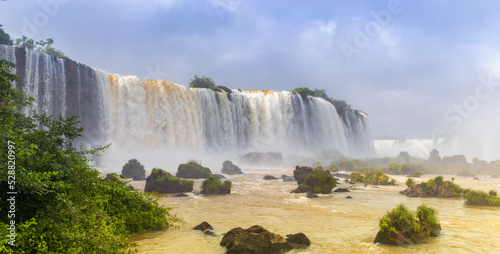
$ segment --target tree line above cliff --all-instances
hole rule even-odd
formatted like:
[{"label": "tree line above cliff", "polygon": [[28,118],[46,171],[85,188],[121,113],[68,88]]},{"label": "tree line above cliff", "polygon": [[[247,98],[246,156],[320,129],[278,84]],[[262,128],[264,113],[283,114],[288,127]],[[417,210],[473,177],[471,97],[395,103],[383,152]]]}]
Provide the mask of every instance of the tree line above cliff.
[{"label": "tree line above cliff", "polygon": [[58,50],[52,46],[54,43],[54,38],[49,38],[45,40],[36,41],[23,35],[21,38],[14,39],[7,33],[2,29],[3,25],[0,24],[0,44],[9,45],[13,45],[17,47],[21,47],[26,49],[35,51],[47,54],[54,57],[66,57],[62,51]]}]

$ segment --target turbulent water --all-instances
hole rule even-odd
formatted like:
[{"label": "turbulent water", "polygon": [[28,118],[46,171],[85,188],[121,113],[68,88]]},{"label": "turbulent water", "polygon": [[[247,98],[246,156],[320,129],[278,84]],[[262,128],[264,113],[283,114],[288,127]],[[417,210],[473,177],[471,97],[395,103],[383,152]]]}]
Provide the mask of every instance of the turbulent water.
[{"label": "turbulent water", "polygon": [[131,157],[150,156],[143,159],[149,161],[169,153],[214,154],[228,153],[241,154],[248,152],[281,152],[287,154],[303,153],[323,149],[335,149],[347,155],[360,156],[370,155],[372,151],[367,119],[362,113],[346,112],[344,118],[340,117],[335,108],[329,103],[321,99],[309,97],[305,98],[292,92],[256,91],[232,90],[232,93],[222,93],[204,89],[190,88],[165,81],[141,79],[133,76],[122,76],[111,74],[65,59],[55,58],[36,52],[0,45],[0,56],[18,64],[15,71],[21,80],[15,85],[18,89],[36,99],[35,103],[24,110],[27,115],[33,110],[51,115],[62,114],[66,116],[79,115],[86,131],[83,138],[86,145],[99,145],[113,143],[107,155],[108,161],[116,162],[112,166],[121,165]]},{"label": "turbulent water", "polygon": [[[482,207],[466,206],[461,198],[450,199],[438,198],[411,198],[398,193],[405,188],[405,177],[395,176],[401,186],[382,186],[378,188],[360,186],[348,193],[334,193],[307,200],[304,194],[289,194],[297,186],[296,182],[269,181],[263,180],[263,175],[270,174],[278,177],[282,174],[292,175],[292,169],[271,169],[267,170],[243,168],[245,175],[227,176],[233,183],[232,194],[219,196],[196,196],[190,193],[188,197],[181,198],[161,197],[160,202],[165,205],[174,208],[173,212],[188,223],[178,228],[173,228],[163,231],[134,235],[131,241],[137,244],[139,252],[152,254],[161,253],[225,253],[225,249],[219,245],[223,235],[213,237],[204,235],[200,232],[190,230],[203,221],[209,222],[217,233],[222,234],[236,227],[246,228],[258,224],[273,232],[283,235],[302,232],[308,236],[312,243],[309,248],[302,250],[293,250],[288,253],[459,253],[500,253],[500,207]],[[437,209],[442,229],[440,236],[429,240],[424,243],[406,247],[398,247],[386,246],[372,243],[379,229],[378,223],[387,211],[393,209],[398,203],[404,203],[412,210],[423,203]],[[481,190],[500,189],[500,179],[486,178],[481,176],[479,181],[455,176],[455,182],[463,187]],[[140,189],[144,187],[144,182],[132,182],[134,186]],[[195,191],[200,189],[200,180],[196,180]],[[430,176],[425,176],[416,181],[427,181]],[[343,182],[339,187],[350,187]],[[344,199],[349,195],[353,199]],[[444,178],[450,179],[451,175]]]}]

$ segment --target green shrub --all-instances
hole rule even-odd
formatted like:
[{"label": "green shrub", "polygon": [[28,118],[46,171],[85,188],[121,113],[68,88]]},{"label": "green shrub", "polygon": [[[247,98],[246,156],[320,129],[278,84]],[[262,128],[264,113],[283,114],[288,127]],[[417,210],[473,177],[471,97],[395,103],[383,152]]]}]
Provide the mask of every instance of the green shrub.
[{"label": "green shrub", "polygon": [[302,184],[299,184],[298,188],[294,192],[298,193],[309,192],[319,193],[326,194],[330,193],[331,191],[337,184],[336,179],[332,176],[328,170],[324,170],[318,167],[318,168],[314,169],[311,173],[307,175]]},{"label": "green shrub", "polygon": [[385,175],[382,171],[379,170],[373,171],[374,170],[367,172],[364,176],[357,172],[351,173],[351,178],[350,176],[351,181],[356,182],[360,182],[368,184],[386,185],[395,183],[395,180],[393,179],[389,181],[389,177]]},{"label": "green shrub", "polygon": [[210,169],[206,167],[201,166],[199,163],[192,161],[184,164],[180,164],[177,171],[176,176],[180,178],[184,178],[199,179],[206,178],[212,175],[212,173]]},{"label": "green shrub", "polygon": [[417,184],[416,183],[414,179],[412,178],[408,178],[406,182],[406,186],[411,187],[409,186],[413,187]]},{"label": "green shrub", "polygon": [[157,168],[153,168],[151,175],[146,179],[146,183],[145,190],[147,192],[170,193],[189,192],[193,191],[193,184],[194,184],[193,180],[187,180],[176,177],[167,172],[162,169]]},{"label": "green shrub", "polygon": [[313,169],[310,167],[305,166],[299,167],[301,166],[296,166],[295,170],[293,171],[294,177],[299,185],[303,183],[307,176],[313,172]]},{"label": "green shrub", "polygon": [[145,179],[145,176],[146,172],[143,165],[136,159],[131,159],[123,166],[121,174],[127,178],[133,178],[136,180],[141,180]]},{"label": "green shrub", "polygon": [[388,212],[380,221],[379,225],[380,229],[375,239],[375,242],[391,245],[401,245],[421,242],[424,239],[430,236],[438,236],[440,232],[441,227],[436,216],[437,212],[436,210],[425,205],[420,205],[417,209],[416,214],[408,209],[404,204],[399,204],[392,210]]},{"label": "green shrub", "polygon": [[231,181],[227,180],[223,182],[216,176],[210,176],[202,182],[202,189],[201,193],[207,195],[215,194],[217,195],[224,194],[228,194],[231,192],[230,189],[232,185]]},{"label": "green shrub", "polygon": [[500,206],[500,197],[495,194],[497,194],[495,190],[491,190],[487,193],[483,191],[479,191],[467,189],[463,192],[462,197],[466,200],[465,204],[468,205],[489,206]]},{"label": "green shrub", "polygon": [[[12,87],[11,82],[18,79],[7,70],[14,66],[0,58],[0,98],[8,102],[3,105],[0,116],[1,127],[0,136],[0,154],[8,154],[7,140],[14,143],[9,149],[16,151],[16,205],[16,222],[17,226],[15,248],[8,244],[8,239],[0,239],[0,253],[7,253],[77,253],[123,253],[129,245],[126,240],[128,234],[173,226],[181,221],[169,214],[170,208],[161,207],[154,198],[137,191],[130,191],[129,186],[114,175],[106,180],[101,178],[99,172],[90,165],[89,157],[98,155],[104,148],[89,150],[76,149],[73,144],[74,140],[82,135],[83,129],[76,127],[78,123],[76,116],[65,118],[61,115],[54,117],[35,114],[27,118],[17,108],[27,105],[33,100]],[[0,170],[0,189],[8,189],[8,170]],[[0,192],[0,208],[9,207],[7,192]],[[0,216],[0,227],[4,228],[11,221],[5,216]],[[7,156],[0,156],[0,165],[7,165]]]}]

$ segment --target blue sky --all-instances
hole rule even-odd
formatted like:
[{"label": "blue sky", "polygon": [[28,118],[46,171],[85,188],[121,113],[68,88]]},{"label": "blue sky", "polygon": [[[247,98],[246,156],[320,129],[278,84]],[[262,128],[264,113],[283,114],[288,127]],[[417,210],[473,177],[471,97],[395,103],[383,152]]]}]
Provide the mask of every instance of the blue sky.
[{"label": "blue sky", "polygon": [[[500,87],[490,86],[493,91],[481,86],[478,77],[482,76],[498,86],[500,78],[500,1],[412,1],[408,0],[354,1],[266,1],[232,0],[197,1],[163,0],[131,1],[60,0],[24,1],[0,1],[0,22],[8,33],[16,37],[25,34],[37,40],[55,38],[54,46],[74,60],[111,73],[167,80],[186,86],[195,74],[212,77],[216,83],[233,88],[252,89],[287,90],[302,86],[324,89],[334,98],[347,100],[352,106],[369,113],[374,138],[431,138],[436,130],[440,133],[468,133],[474,139],[474,133],[496,133],[499,128]],[[478,89],[489,96],[478,99],[474,92]],[[459,107],[465,103],[471,104],[461,113]]]}]

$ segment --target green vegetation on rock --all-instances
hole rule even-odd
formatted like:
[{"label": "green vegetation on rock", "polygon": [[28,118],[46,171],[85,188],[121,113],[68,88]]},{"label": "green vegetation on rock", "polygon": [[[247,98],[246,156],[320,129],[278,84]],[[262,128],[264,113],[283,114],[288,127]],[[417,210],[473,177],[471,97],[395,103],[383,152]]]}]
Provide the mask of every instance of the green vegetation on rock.
[{"label": "green vegetation on rock", "polygon": [[184,164],[180,164],[178,167],[178,172],[177,170],[176,176],[180,178],[201,179],[206,178],[212,175],[212,173],[209,168],[201,166],[198,162],[192,161],[189,162]]},{"label": "green vegetation on rock", "polygon": [[304,166],[296,166],[295,170],[293,171],[294,177],[296,180],[298,184],[302,184],[308,175],[312,173],[313,171],[314,170],[310,167]]},{"label": "green vegetation on rock", "polygon": [[[101,178],[99,171],[89,165],[89,157],[97,155],[105,148],[97,148],[90,150],[76,149],[73,143],[76,138],[81,136],[83,129],[76,127],[77,117],[64,118],[60,115],[56,117],[34,114],[27,118],[17,109],[22,105],[27,105],[33,100],[12,87],[11,82],[19,79],[8,71],[15,65],[0,58],[0,98],[3,103],[0,112],[0,153],[4,155],[10,154],[15,156],[15,165],[8,162],[8,156],[0,156],[0,164],[12,166],[6,170],[0,170],[0,188],[6,191],[11,184],[9,176],[15,175],[16,206],[15,211],[16,232],[14,246],[9,244],[9,238],[3,237],[0,241],[0,253],[7,253],[47,253],[124,253],[129,245],[126,241],[127,236],[132,233],[166,228],[178,224],[180,220],[169,214],[170,208],[165,208],[159,205],[156,199],[140,191],[130,189],[128,184],[114,176],[106,180]],[[13,196],[1,191],[0,196],[0,210],[5,216],[11,205],[8,199]],[[5,230],[14,218],[0,216],[0,227]]]},{"label": "green vegetation on rock", "polygon": [[202,189],[201,194],[210,195],[214,194],[217,195],[225,194],[229,194],[231,191],[230,189],[232,185],[231,181],[227,180],[223,182],[216,176],[210,176],[202,182]]},{"label": "green vegetation on rock", "polygon": [[408,178],[405,184],[406,184],[406,186],[410,187],[414,187],[416,184],[415,180],[412,178]]},{"label": "green vegetation on rock", "polygon": [[441,230],[441,227],[436,216],[437,212],[434,208],[429,207],[423,204],[417,207],[416,213],[411,212],[404,204],[400,204],[385,215],[379,223],[380,229],[376,236],[374,242],[389,245],[395,245],[399,246],[423,242],[421,241],[429,237],[435,237],[439,235]]},{"label": "green vegetation on rock", "polygon": [[329,171],[322,168],[318,167],[313,170],[308,167],[300,167],[298,165],[294,171],[294,176],[297,180],[299,186],[292,192],[299,193],[310,192],[326,194],[330,193],[337,183],[335,178],[331,175]]},{"label": "green vegetation on rock", "polygon": [[359,115],[362,111],[352,109],[350,104],[349,104],[344,100],[337,100],[332,98],[327,95],[325,90],[323,89],[316,89],[312,90],[306,87],[299,87],[301,88],[296,88],[291,91],[300,94],[304,99],[308,96],[321,98],[329,102],[333,105],[340,116],[344,119],[346,119],[345,114],[345,112],[349,111],[353,111],[356,113],[355,114]]},{"label": "green vegetation on rock", "polygon": [[357,172],[351,173],[350,179],[354,182],[360,182],[368,184],[381,185],[391,185],[395,184],[395,179],[393,179],[389,180],[389,177],[385,175],[382,171],[378,170],[374,171],[375,170],[371,170],[364,174],[363,176],[362,174]]},{"label": "green vegetation on rock", "polygon": [[444,197],[448,198],[459,197],[463,191],[463,189],[452,181],[444,180],[442,176],[437,176],[436,178],[428,180],[427,182],[423,182],[419,184],[409,185],[407,184],[408,188],[400,193],[411,197]]},{"label": "green vegetation on rock", "polygon": [[133,180],[143,180],[147,177],[145,176],[146,172],[143,165],[136,159],[131,159],[123,166],[121,174],[127,178],[133,178]]},{"label": "green vegetation on rock", "polygon": [[467,189],[463,191],[462,195],[465,200],[465,204],[467,205],[488,206],[500,206],[500,198],[495,190],[491,190],[487,193],[483,191],[479,191]]},{"label": "green vegetation on rock", "polygon": [[189,180],[181,179],[167,172],[162,169],[157,168],[153,168],[152,173],[147,177],[146,182],[145,191],[148,192],[168,193],[191,192],[193,189],[193,184],[194,184],[193,180]]}]

